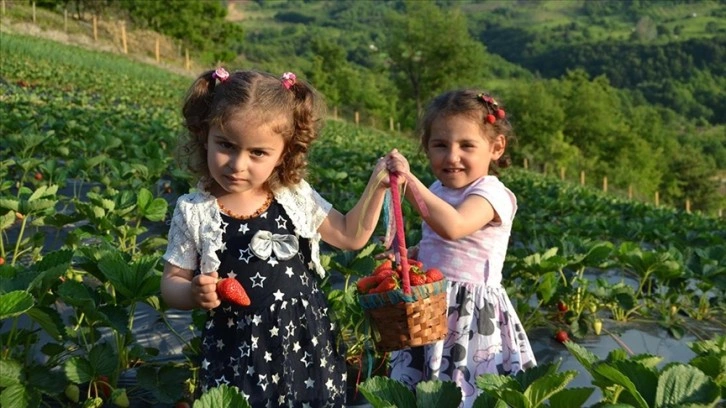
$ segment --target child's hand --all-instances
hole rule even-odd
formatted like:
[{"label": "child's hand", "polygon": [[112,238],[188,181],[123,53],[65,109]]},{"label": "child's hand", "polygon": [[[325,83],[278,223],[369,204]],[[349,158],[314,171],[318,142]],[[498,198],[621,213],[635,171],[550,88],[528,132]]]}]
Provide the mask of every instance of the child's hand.
[{"label": "child's hand", "polygon": [[[393,149],[391,152],[386,155],[385,159],[386,163],[386,167],[389,172],[395,172],[402,175],[410,174],[410,169],[409,164],[407,160],[403,155],[399,153],[397,149]],[[404,177],[399,178],[404,180]]]},{"label": "child's hand", "polygon": [[194,277],[191,283],[192,293],[195,303],[199,305],[199,307],[209,310],[216,308],[221,304],[216,292],[216,286],[218,279],[218,272],[214,272],[209,274],[200,274]]}]

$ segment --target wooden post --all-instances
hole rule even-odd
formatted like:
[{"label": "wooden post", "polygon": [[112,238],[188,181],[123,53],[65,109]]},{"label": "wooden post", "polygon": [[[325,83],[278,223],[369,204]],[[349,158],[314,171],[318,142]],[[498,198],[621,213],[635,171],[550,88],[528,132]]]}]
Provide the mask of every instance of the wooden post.
[{"label": "wooden post", "polygon": [[526,158],[524,158],[524,162],[523,163],[524,169],[528,169],[528,159]]},{"label": "wooden post", "polygon": [[160,61],[160,41],[158,37],[157,37],[155,41],[155,58],[157,63],[161,62]]},{"label": "wooden post", "polygon": [[0,0],[1,6],[1,12],[3,16],[7,13],[6,12],[5,0]]},{"label": "wooden post", "polygon": [[357,110],[355,113],[355,122],[356,126],[359,126],[360,118],[359,113]]},{"label": "wooden post", "polygon": [[544,163],[543,170],[543,174],[546,175],[548,174],[548,163]]},{"label": "wooden post", "polygon": [[334,119],[338,119],[338,109],[336,105],[333,109],[333,115]]},{"label": "wooden post", "polygon": [[392,131],[394,130],[394,122],[392,117],[389,117],[389,130]]},{"label": "wooden post", "polygon": [[585,184],[585,172],[584,170],[580,172],[580,185],[584,186]]},{"label": "wooden post", "polygon": [[36,21],[36,4],[33,0],[32,5],[32,21],[35,25]]},{"label": "wooden post", "polygon": [[560,167],[560,178],[563,182],[565,179],[565,169],[564,167]]},{"label": "wooden post", "polygon": [[686,213],[690,213],[691,211],[691,206],[690,199],[686,199],[685,206]]},{"label": "wooden post", "polygon": [[603,185],[602,183],[603,192],[607,193],[608,189],[608,183],[607,176],[604,176],[603,179]]},{"label": "wooden post", "polygon": [[397,130],[400,134],[401,130],[401,123],[399,122],[397,122]]},{"label": "wooden post", "polygon": [[633,188],[631,183],[628,187],[628,199],[632,200],[633,196]]},{"label": "wooden post", "polygon": [[128,54],[127,40],[126,35],[126,30],[125,21],[121,21],[121,34],[122,46],[124,54]]},{"label": "wooden post", "polygon": [[187,71],[191,70],[191,63],[188,49],[185,49],[185,68]]},{"label": "wooden post", "polygon": [[93,14],[92,21],[93,33],[93,37],[94,41],[97,41],[98,39],[98,31],[97,16]]},{"label": "wooden post", "polygon": [[718,215],[719,218],[723,217],[723,209],[721,208],[719,208]]},{"label": "wooden post", "polygon": [[68,8],[64,9],[64,32],[66,32],[67,34],[68,28],[68,13],[67,9]]},{"label": "wooden post", "polygon": [[657,190],[655,193],[654,200],[655,206],[658,207],[659,205],[659,193]]}]

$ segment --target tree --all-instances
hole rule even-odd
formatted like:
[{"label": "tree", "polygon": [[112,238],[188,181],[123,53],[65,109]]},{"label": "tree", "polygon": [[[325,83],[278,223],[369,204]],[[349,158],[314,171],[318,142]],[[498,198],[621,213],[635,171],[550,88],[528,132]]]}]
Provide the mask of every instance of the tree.
[{"label": "tree", "polygon": [[417,114],[422,110],[424,103],[442,91],[461,86],[470,86],[482,83],[485,49],[483,45],[473,39],[467,30],[467,21],[458,9],[440,10],[433,2],[406,0],[404,4],[406,10],[402,12],[391,11],[386,17],[386,38],[384,49],[388,56],[392,75],[399,91],[401,101],[412,101],[410,109]]}]

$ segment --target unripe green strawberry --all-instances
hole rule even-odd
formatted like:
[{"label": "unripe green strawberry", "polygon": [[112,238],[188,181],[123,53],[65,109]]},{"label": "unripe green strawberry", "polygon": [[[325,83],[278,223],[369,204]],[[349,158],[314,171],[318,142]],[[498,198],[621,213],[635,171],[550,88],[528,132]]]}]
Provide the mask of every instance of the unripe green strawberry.
[{"label": "unripe green strawberry", "polygon": [[114,389],[112,396],[112,400],[115,405],[119,407],[126,408],[130,407],[130,403],[125,389]]},{"label": "unripe green strawberry", "polygon": [[67,385],[64,391],[66,397],[71,401],[75,403],[79,402],[80,391],[79,387],[75,384],[72,383]]},{"label": "unripe green strawberry", "polygon": [[603,324],[602,320],[598,319],[595,319],[593,323],[593,329],[595,333],[595,334],[599,336],[601,333],[602,328]]}]

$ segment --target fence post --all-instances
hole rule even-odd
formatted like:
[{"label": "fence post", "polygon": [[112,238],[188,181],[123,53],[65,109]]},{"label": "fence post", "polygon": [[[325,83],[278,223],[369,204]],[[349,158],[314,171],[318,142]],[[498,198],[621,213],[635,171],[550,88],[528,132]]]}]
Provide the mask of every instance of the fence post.
[{"label": "fence post", "polygon": [[655,206],[658,207],[659,205],[659,193],[657,190],[655,193],[654,200]]},{"label": "fence post", "polygon": [[160,41],[158,37],[157,37],[155,41],[155,58],[157,63],[161,62],[160,61]]},{"label": "fence post", "polygon": [[608,189],[608,183],[607,176],[603,176],[603,192],[607,193]]},{"label": "fence post", "polygon": [[691,206],[690,199],[686,199],[685,205],[685,209],[687,213],[690,213],[691,211]]},{"label": "fence post", "polygon": [[565,169],[564,167],[560,167],[560,178],[563,182],[565,179]]},{"label": "fence post", "polygon": [[185,68],[187,71],[191,70],[191,64],[190,60],[189,51],[188,49],[185,49]]},{"label": "fence post", "polygon": [[360,118],[359,113],[357,110],[355,113],[355,122],[356,126],[359,126]]},{"label": "fence post", "polygon": [[2,16],[4,16],[6,12],[5,0],[0,0],[1,6],[2,11],[1,9]]},{"label": "fence post", "polygon": [[333,115],[334,119],[338,119],[338,109],[336,105],[333,109]]},{"label": "fence post", "polygon": [[66,7],[64,10],[64,32],[68,33],[68,12]]},{"label": "fence post", "polygon": [[583,169],[580,173],[580,185],[584,186],[585,184],[585,172]]},{"label": "fence post", "polygon": [[548,163],[544,163],[543,169],[543,173],[545,176],[548,175]]},{"label": "fence post", "polygon": [[127,40],[126,33],[126,26],[125,21],[121,20],[121,37],[123,50],[124,54],[128,54]]},{"label": "fence post", "polygon": [[390,131],[393,131],[394,129],[394,122],[392,117],[389,117],[389,127]]},{"label": "fence post", "polygon": [[32,3],[32,21],[35,25],[36,23],[36,4],[34,0]]},{"label": "fence post", "polygon": [[633,187],[631,183],[628,187],[628,199],[631,200],[632,200],[633,196]]},{"label": "fence post", "polygon": [[94,41],[97,41],[98,39],[98,33],[97,16],[94,14],[92,18],[93,36]]},{"label": "fence post", "polygon": [[401,123],[399,122],[397,122],[397,130],[400,134],[401,130]]},{"label": "fence post", "polygon": [[524,158],[523,165],[525,170],[528,169],[528,159],[526,158]]}]

